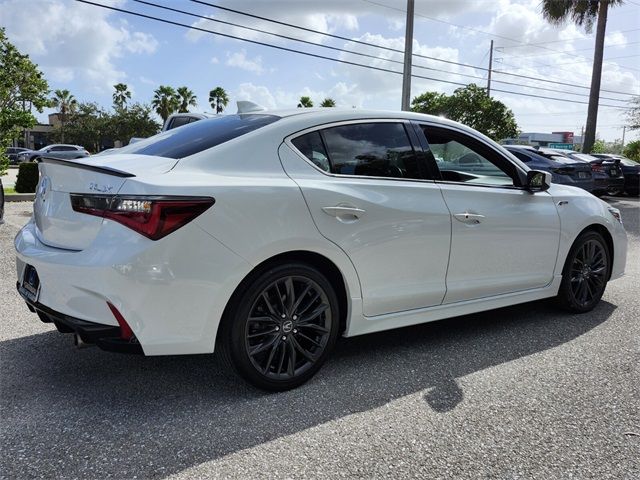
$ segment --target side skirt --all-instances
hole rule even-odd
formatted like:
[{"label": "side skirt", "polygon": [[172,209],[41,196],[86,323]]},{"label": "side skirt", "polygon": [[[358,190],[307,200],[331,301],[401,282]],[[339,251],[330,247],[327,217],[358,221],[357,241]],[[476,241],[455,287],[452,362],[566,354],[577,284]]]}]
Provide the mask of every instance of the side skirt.
[{"label": "side skirt", "polygon": [[562,278],[561,276],[555,276],[552,282],[546,287],[485,298],[449,304],[370,317],[359,315],[352,308],[352,317],[344,336],[349,337],[435,321],[509,306],[556,296],[559,289]]}]

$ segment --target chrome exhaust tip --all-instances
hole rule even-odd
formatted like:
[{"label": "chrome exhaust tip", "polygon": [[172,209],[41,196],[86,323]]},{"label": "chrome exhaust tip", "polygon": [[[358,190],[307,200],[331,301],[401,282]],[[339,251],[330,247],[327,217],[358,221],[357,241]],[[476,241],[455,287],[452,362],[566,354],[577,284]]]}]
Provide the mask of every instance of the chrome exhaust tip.
[{"label": "chrome exhaust tip", "polygon": [[74,344],[77,348],[81,349],[86,348],[93,346],[93,344],[88,343],[82,340],[82,339],[78,334],[74,334]]}]

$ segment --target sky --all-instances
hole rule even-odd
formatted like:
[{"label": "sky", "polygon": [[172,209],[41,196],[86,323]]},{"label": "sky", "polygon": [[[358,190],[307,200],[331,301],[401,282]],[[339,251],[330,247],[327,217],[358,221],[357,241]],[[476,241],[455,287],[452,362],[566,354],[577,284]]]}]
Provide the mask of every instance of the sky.
[{"label": "sky", "polygon": [[[188,0],[144,0],[206,18],[172,12],[132,0],[91,0],[98,3],[176,22],[186,26],[171,25],[69,0],[0,0],[0,22],[11,42],[40,66],[52,89],[68,89],[80,101],[94,101],[109,109],[112,103],[113,85],[121,81],[130,87],[133,102],[149,103],[158,85],[187,86],[197,95],[198,106],[190,110],[212,112],[207,93],[218,85],[226,89],[232,102],[226,111],[235,112],[235,100],[251,100],[270,109],[295,108],[301,95],[309,96],[317,106],[326,97],[334,98],[338,107],[400,110],[402,75],[366,67],[401,72],[403,56],[404,47],[406,0],[205,0],[201,3]],[[416,0],[413,46],[414,66],[412,78],[411,97],[430,90],[446,93],[472,82],[486,87],[490,42],[494,40],[492,96],[512,109],[522,132],[574,131],[577,136],[585,124],[595,32],[588,33],[570,23],[553,27],[542,18],[539,0]],[[609,10],[598,126],[598,137],[610,142],[621,138],[625,110],[632,95],[640,95],[640,0],[626,0],[623,5]],[[208,33],[189,26],[362,65],[341,63]],[[206,3],[232,8],[242,12],[346,38],[339,39],[214,8]],[[213,18],[314,43],[310,45],[209,20]],[[640,137],[639,132],[626,132],[625,142]],[[566,102],[525,95],[560,98]],[[46,123],[46,110],[38,119]],[[330,50],[325,46],[349,51]]]}]

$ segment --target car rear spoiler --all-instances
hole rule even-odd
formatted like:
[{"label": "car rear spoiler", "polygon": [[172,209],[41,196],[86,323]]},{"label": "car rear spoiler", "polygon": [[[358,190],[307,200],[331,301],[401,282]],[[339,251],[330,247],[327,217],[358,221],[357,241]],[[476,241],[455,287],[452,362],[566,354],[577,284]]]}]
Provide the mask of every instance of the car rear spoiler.
[{"label": "car rear spoiler", "polygon": [[126,178],[135,176],[134,174],[115,169],[110,167],[93,165],[79,162],[48,157],[42,157],[38,160],[43,163],[52,164],[57,164],[82,169],[103,173],[118,177]]}]

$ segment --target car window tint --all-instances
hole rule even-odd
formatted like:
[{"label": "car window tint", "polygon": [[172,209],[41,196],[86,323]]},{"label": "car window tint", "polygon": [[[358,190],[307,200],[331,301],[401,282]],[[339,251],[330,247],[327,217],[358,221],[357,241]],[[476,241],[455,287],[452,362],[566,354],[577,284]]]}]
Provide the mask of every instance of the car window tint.
[{"label": "car window tint", "polygon": [[331,168],[327,153],[323,144],[319,131],[314,131],[296,138],[292,140],[293,145],[307,158],[323,171],[330,172]]},{"label": "car window tint", "polygon": [[150,138],[134,143],[120,149],[118,153],[127,153],[158,156],[177,159],[189,156],[219,145],[277,121],[281,118],[275,115],[255,114],[235,114],[206,119],[188,124],[181,128],[167,131]]},{"label": "car window tint", "polygon": [[532,160],[529,156],[521,152],[513,150],[509,150],[512,154],[522,161],[526,163]]},{"label": "car window tint", "polygon": [[174,117],[171,122],[168,128],[169,129],[173,129],[190,123],[192,119],[192,117],[188,116],[182,116],[178,117]]},{"label": "car window tint", "polygon": [[[479,149],[479,142],[461,133],[443,128],[435,128],[427,126],[422,126],[423,131],[434,156],[443,180],[482,185],[505,186],[513,186],[514,182],[512,178],[514,167],[512,163],[504,160],[498,161],[494,158],[497,154],[487,154],[488,147]],[[511,169],[511,176],[507,167]]]},{"label": "car window tint", "polygon": [[331,165],[331,173],[367,176],[418,179],[425,178],[421,173],[418,158],[414,152],[404,127],[403,123],[363,123],[326,128],[322,132]]}]

